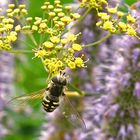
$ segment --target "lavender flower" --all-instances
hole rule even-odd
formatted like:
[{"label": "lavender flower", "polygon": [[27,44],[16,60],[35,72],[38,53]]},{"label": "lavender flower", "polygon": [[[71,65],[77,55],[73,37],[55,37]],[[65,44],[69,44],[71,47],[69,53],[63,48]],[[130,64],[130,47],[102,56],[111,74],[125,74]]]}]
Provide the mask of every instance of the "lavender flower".
[{"label": "lavender flower", "polygon": [[[97,90],[106,94],[102,96],[96,100],[92,98],[87,97],[85,101],[85,110],[83,114],[83,118],[84,118],[87,125],[87,131],[83,132],[80,130],[78,128],[76,132],[79,140],[88,140],[86,139],[94,140],[98,139],[105,140],[124,140],[128,139],[139,140],[140,138],[138,134],[137,135],[137,130],[135,126],[140,127],[138,126],[139,118],[139,99],[134,96],[139,91],[139,83],[135,83],[135,90],[133,96],[134,84],[132,79],[134,75],[130,72],[132,71],[127,71],[128,68],[133,71],[135,69],[131,69],[133,65],[133,59],[131,59],[132,55],[131,53],[132,49],[137,42],[134,43],[130,44],[126,44],[126,37],[124,37],[124,41],[122,38],[118,41],[118,37],[114,37],[112,42],[108,46],[110,47],[101,46],[101,50],[98,59],[101,62],[95,68],[94,74]],[[125,44],[122,46],[116,43],[115,38],[117,39],[117,42],[121,42],[120,44]],[[130,40],[129,36],[128,38],[129,42]],[[101,51],[106,50],[107,51]]]},{"label": "lavender flower", "polygon": [[3,117],[3,113],[4,115],[5,113],[4,109],[8,98],[12,92],[13,90],[13,55],[2,52],[0,52],[0,112],[1,110],[0,117],[1,118],[0,125],[0,137],[3,137],[10,132],[9,131],[6,127],[9,127],[4,124],[3,123],[3,119],[5,118],[5,114]]}]

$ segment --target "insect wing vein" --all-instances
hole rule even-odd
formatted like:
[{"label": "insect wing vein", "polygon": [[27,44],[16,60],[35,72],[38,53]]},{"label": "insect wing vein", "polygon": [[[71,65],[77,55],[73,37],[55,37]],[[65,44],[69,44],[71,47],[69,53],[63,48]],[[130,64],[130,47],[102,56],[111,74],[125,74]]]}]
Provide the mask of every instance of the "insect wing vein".
[{"label": "insect wing vein", "polygon": [[28,102],[34,102],[32,104],[36,102],[36,103],[38,102],[34,100],[38,100],[38,101],[44,97],[45,91],[47,89],[43,88],[45,89],[42,89],[38,91],[33,92],[29,94],[26,94],[12,98],[9,102],[8,100],[8,104],[11,104],[15,106],[19,105],[23,105],[27,103]]},{"label": "insect wing vein", "polygon": [[75,127],[78,125],[82,125],[82,128],[86,129],[86,125],[84,121],[81,116],[75,108],[67,96],[65,94],[62,96],[61,105],[60,103],[60,108],[63,114],[70,123]]}]

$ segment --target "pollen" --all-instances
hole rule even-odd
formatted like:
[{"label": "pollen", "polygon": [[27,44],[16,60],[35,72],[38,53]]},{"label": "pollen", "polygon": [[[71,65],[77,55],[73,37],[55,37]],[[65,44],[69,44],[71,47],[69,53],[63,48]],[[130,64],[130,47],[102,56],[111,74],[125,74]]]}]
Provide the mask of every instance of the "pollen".
[{"label": "pollen", "polygon": [[83,67],[84,65],[83,61],[80,57],[76,57],[78,58],[75,58],[75,63],[77,67]]},{"label": "pollen", "polygon": [[76,13],[70,15],[75,19],[79,19],[80,18],[80,14]]},{"label": "pollen", "polygon": [[59,11],[58,16],[61,17],[65,16],[65,13],[61,12],[60,13]]},{"label": "pollen", "polygon": [[128,25],[127,34],[131,36],[138,36],[135,34],[137,34],[135,30],[132,26]]},{"label": "pollen", "polygon": [[119,12],[118,10],[117,15],[120,17],[124,16],[124,13],[120,11]]},{"label": "pollen", "polygon": [[60,42],[60,38],[56,36],[51,36],[53,37],[50,37],[51,42],[55,43],[59,43]]},{"label": "pollen", "polygon": [[127,17],[127,21],[134,23],[136,22],[136,19],[129,14]]},{"label": "pollen", "polygon": [[64,45],[68,43],[68,41],[65,37],[64,39],[61,39],[61,43]]},{"label": "pollen", "polygon": [[43,29],[47,27],[47,24],[45,23],[41,23],[39,27]]},{"label": "pollen", "polygon": [[75,34],[69,33],[67,36],[68,40],[73,42],[74,41],[77,39],[77,36],[73,35]]},{"label": "pollen", "polygon": [[46,55],[46,51],[44,50],[37,50],[35,53],[35,57],[36,57],[40,58],[45,56]]},{"label": "pollen", "polygon": [[49,12],[49,16],[52,17],[53,17],[57,14],[54,12]]},{"label": "pollen", "polygon": [[32,29],[33,31],[37,31],[38,30],[38,26],[34,25],[33,24]]},{"label": "pollen", "polygon": [[68,63],[69,68],[71,69],[75,69],[76,67],[75,63],[71,61]]},{"label": "pollen", "polygon": [[82,50],[82,46],[78,44],[73,44],[72,47],[73,50],[76,51],[81,51]]},{"label": "pollen", "polygon": [[61,21],[68,24],[69,23],[73,20],[68,16],[65,16],[61,18]]},{"label": "pollen", "polygon": [[113,14],[117,13],[118,5],[117,3],[116,7],[112,8],[106,7],[108,8],[106,8],[109,13]]},{"label": "pollen", "polygon": [[43,43],[43,46],[46,48],[53,48],[54,46],[54,44],[48,41],[47,41]]},{"label": "pollen", "polygon": [[108,30],[109,28],[109,30],[113,28],[113,23],[110,21],[106,21],[103,25],[103,29]]},{"label": "pollen", "polygon": [[121,29],[121,30],[125,32],[127,29],[127,25],[123,22],[119,22],[118,25]]},{"label": "pollen", "polygon": [[15,31],[18,32],[21,30],[21,27],[22,26],[18,25],[15,27]]}]

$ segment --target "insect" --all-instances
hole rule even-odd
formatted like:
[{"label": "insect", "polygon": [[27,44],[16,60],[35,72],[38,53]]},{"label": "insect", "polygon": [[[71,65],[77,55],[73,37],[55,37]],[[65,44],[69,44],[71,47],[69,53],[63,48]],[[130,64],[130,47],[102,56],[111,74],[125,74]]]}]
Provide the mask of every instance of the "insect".
[{"label": "insect", "polygon": [[55,110],[59,105],[59,98],[60,96],[64,96],[65,95],[64,93],[64,89],[67,83],[67,79],[66,78],[65,73],[60,72],[60,75],[54,76],[51,80],[48,87],[45,92],[46,92],[46,96],[44,96],[42,103],[43,106],[45,111],[47,112],[51,112]]},{"label": "insect", "polygon": [[[63,109],[62,112],[62,114],[70,114],[69,112],[67,113],[65,112],[72,110],[72,112],[73,112],[71,116],[75,116],[73,117],[77,119],[72,119],[74,120],[82,122],[82,125],[83,123],[85,128],[85,124],[83,120],[79,114],[73,106],[68,98],[65,94],[64,91],[68,82],[65,72],[62,72],[61,70],[60,74],[57,75],[51,78],[50,82],[48,83],[48,87],[39,91],[35,92],[34,92],[31,94],[29,94],[21,96],[16,97],[11,100],[10,101],[14,102],[15,100],[18,101],[29,101],[37,99],[42,99],[42,103],[43,107],[46,112],[52,112],[59,106]],[[66,104],[70,106],[64,110],[65,107],[62,107]],[[61,99],[63,99],[63,102],[61,102]]]}]

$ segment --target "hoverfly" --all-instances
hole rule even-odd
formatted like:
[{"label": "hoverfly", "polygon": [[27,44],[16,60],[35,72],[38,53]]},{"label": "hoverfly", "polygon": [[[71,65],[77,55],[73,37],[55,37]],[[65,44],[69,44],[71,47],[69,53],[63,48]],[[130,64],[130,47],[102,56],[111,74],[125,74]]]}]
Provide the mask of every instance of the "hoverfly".
[{"label": "hoverfly", "polygon": [[[59,105],[60,107],[61,108],[65,108],[60,106],[62,106],[66,104],[69,104],[69,108],[66,109],[69,110],[71,109],[73,111],[73,115],[76,121],[78,120],[79,122],[79,119],[81,123],[84,124],[84,128],[86,128],[85,122],[84,121],[81,117],[79,113],[77,111],[73,106],[69,99],[68,98],[65,94],[64,91],[66,86],[68,82],[66,77],[65,72],[60,71],[60,74],[57,75],[51,78],[50,82],[48,83],[48,87],[39,91],[35,92],[34,92],[31,94],[24,95],[16,97],[9,101],[10,102],[12,101],[13,103],[16,99],[16,101],[25,101],[37,99],[42,99],[42,103],[43,109],[47,112],[53,112]],[[64,115],[65,113],[67,116],[66,110],[62,110],[62,114]],[[61,99],[65,100],[62,102],[60,102]],[[70,114],[69,112],[68,114]]]}]

